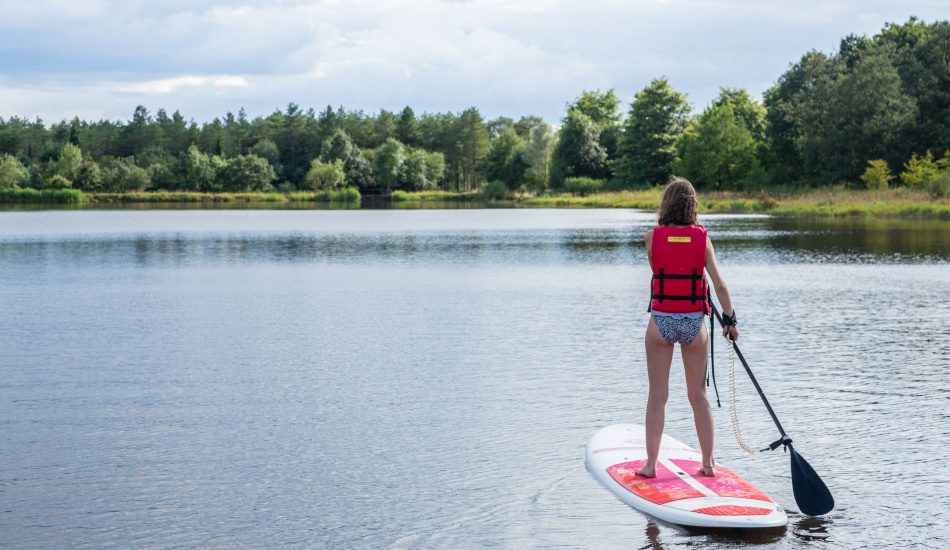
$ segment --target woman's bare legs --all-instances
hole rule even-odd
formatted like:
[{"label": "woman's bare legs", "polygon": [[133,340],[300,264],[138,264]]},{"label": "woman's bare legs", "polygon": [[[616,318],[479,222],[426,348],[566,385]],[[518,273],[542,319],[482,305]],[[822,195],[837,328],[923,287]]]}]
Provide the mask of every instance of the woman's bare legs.
[{"label": "woman's bare legs", "polygon": [[647,477],[655,477],[656,464],[663,432],[665,419],[665,406],[668,398],[669,376],[673,352],[673,346],[666,341],[660,333],[651,317],[645,335],[645,344],[647,359],[649,386],[649,393],[645,420],[647,455],[647,463],[635,473]]},{"label": "woman's bare legs", "polygon": [[708,352],[708,336],[704,323],[699,334],[688,346],[680,347],[685,369],[685,376],[689,401],[693,409],[694,421],[702,453],[703,474],[709,476],[715,476],[713,453],[714,441],[714,427],[711,410],[706,394],[705,378],[706,374],[706,363]]}]

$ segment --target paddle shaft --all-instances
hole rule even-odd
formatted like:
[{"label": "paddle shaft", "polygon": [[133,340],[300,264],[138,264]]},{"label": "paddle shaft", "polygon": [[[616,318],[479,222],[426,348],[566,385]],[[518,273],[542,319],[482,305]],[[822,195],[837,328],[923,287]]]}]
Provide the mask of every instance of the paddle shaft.
[{"label": "paddle shaft", "polygon": [[[782,436],[787,438],[787,435],[765,395],[751,369],[740,350],[735,341],[730,338],[729,339],[736,354],[740,360],[762,400],[767,410]],[[725,327],[720,313],[710,299],[711,310],[722,327]],[[791,448],[791,444],[787,443],[788,447]],[[710,335],[711,339],[714,336]]]}]

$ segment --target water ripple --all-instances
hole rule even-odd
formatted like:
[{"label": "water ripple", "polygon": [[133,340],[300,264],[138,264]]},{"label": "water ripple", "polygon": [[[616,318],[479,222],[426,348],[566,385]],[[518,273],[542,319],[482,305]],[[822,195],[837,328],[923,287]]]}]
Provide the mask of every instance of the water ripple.
[{"label": "water ripple", "polygon": [[[592,432],[608,423],[641,421],[647,392],[642,346],[648,272],[641,242],[652,215],[622,210],[476,210],[470,211],[356,212],[44,212],[0,213],[0,546],[103,548],[147,547],[564,548],[904,547],[947,546],[949,511],[927,503],[950,500],[942,456],[933,446],[948,435],[949,364],[942,347],[950,310],[933,298],[950,292],[946,222],[805,220],[718,216],[706,218],[743,323],[742,348],[796,445],[833,490],[839,505],[826,519],[797,514],[782,452],[746,456],[734,443],[725,409],[715,409],[718,458],[768,492],[790,512],[790,525],[778,533],[709,533],[656,523],[613,498],[585,469],[582,450]],[[748,380],[739,373],[737,404],[745,438],[762,445],[776,439],[775,430]],[[688,443],[696,444],[680,363],[674,359],[666,429]],[[716,346],[721,390],[729,366],[724,346]]]}]

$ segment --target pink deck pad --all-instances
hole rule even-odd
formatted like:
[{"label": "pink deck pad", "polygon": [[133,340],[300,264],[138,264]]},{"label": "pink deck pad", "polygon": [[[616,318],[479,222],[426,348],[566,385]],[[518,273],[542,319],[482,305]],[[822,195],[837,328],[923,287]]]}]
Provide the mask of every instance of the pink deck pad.
[{"label": "pink deck pad", "polygon": [[636,460],[610,466],[607,470],[610,476],[628,490],[634,494],[657,504],[663,504],[673,501],[705,496],[692,487],[678,476],[660,463],[656,465],[656,478],[647,478],[636,475],[635,471],[645,464],[647,460]]},{"label": "pink deck pad", "polygon": [[716,477],[708,477],[699,473],[701,462],[692,460],[672,459],[670,461],[688,475],[718,495],[724,497],[744,498],[772,502],[770,498],[734,473],[724,467],[716,466]]},{"label": "pink deck pad", "polygon": [[731,505],[721,505],[693,510],[693,512],[707,514],[705,515],[726,516],[768,515],[773,511],[765,508]]}]

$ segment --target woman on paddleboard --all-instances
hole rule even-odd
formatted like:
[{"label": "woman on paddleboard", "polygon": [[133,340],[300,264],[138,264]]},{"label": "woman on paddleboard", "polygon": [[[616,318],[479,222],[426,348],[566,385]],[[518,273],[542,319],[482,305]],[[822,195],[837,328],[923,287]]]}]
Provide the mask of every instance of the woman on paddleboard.
[{"label": "woman on paddleboard", "polygon": [[658,214],[658,225],[646,233],[646,248],[653,275],[651,286],[650,318],[645,336],[649,389],[645,421],[648,462],[635,473],[645,477],[654,477],[664,426],[670,370],[675,344],[679,342],[683,361],[689,401],[691,405],[702,455],[701,475],[715,476],[713,452],[714,430],[711,409],[706,396],[705,379],[709,337],[705,329],[704,316],[709,314],[707,281],[704,274],[708,272],[720,303],[725,324],[722,335],[738,339],[734,312],[727,288],[719,273],[713,247],[704,227],[698,224],[698,200],[692,184],[686,179],[673,177],[663,191]]}]

